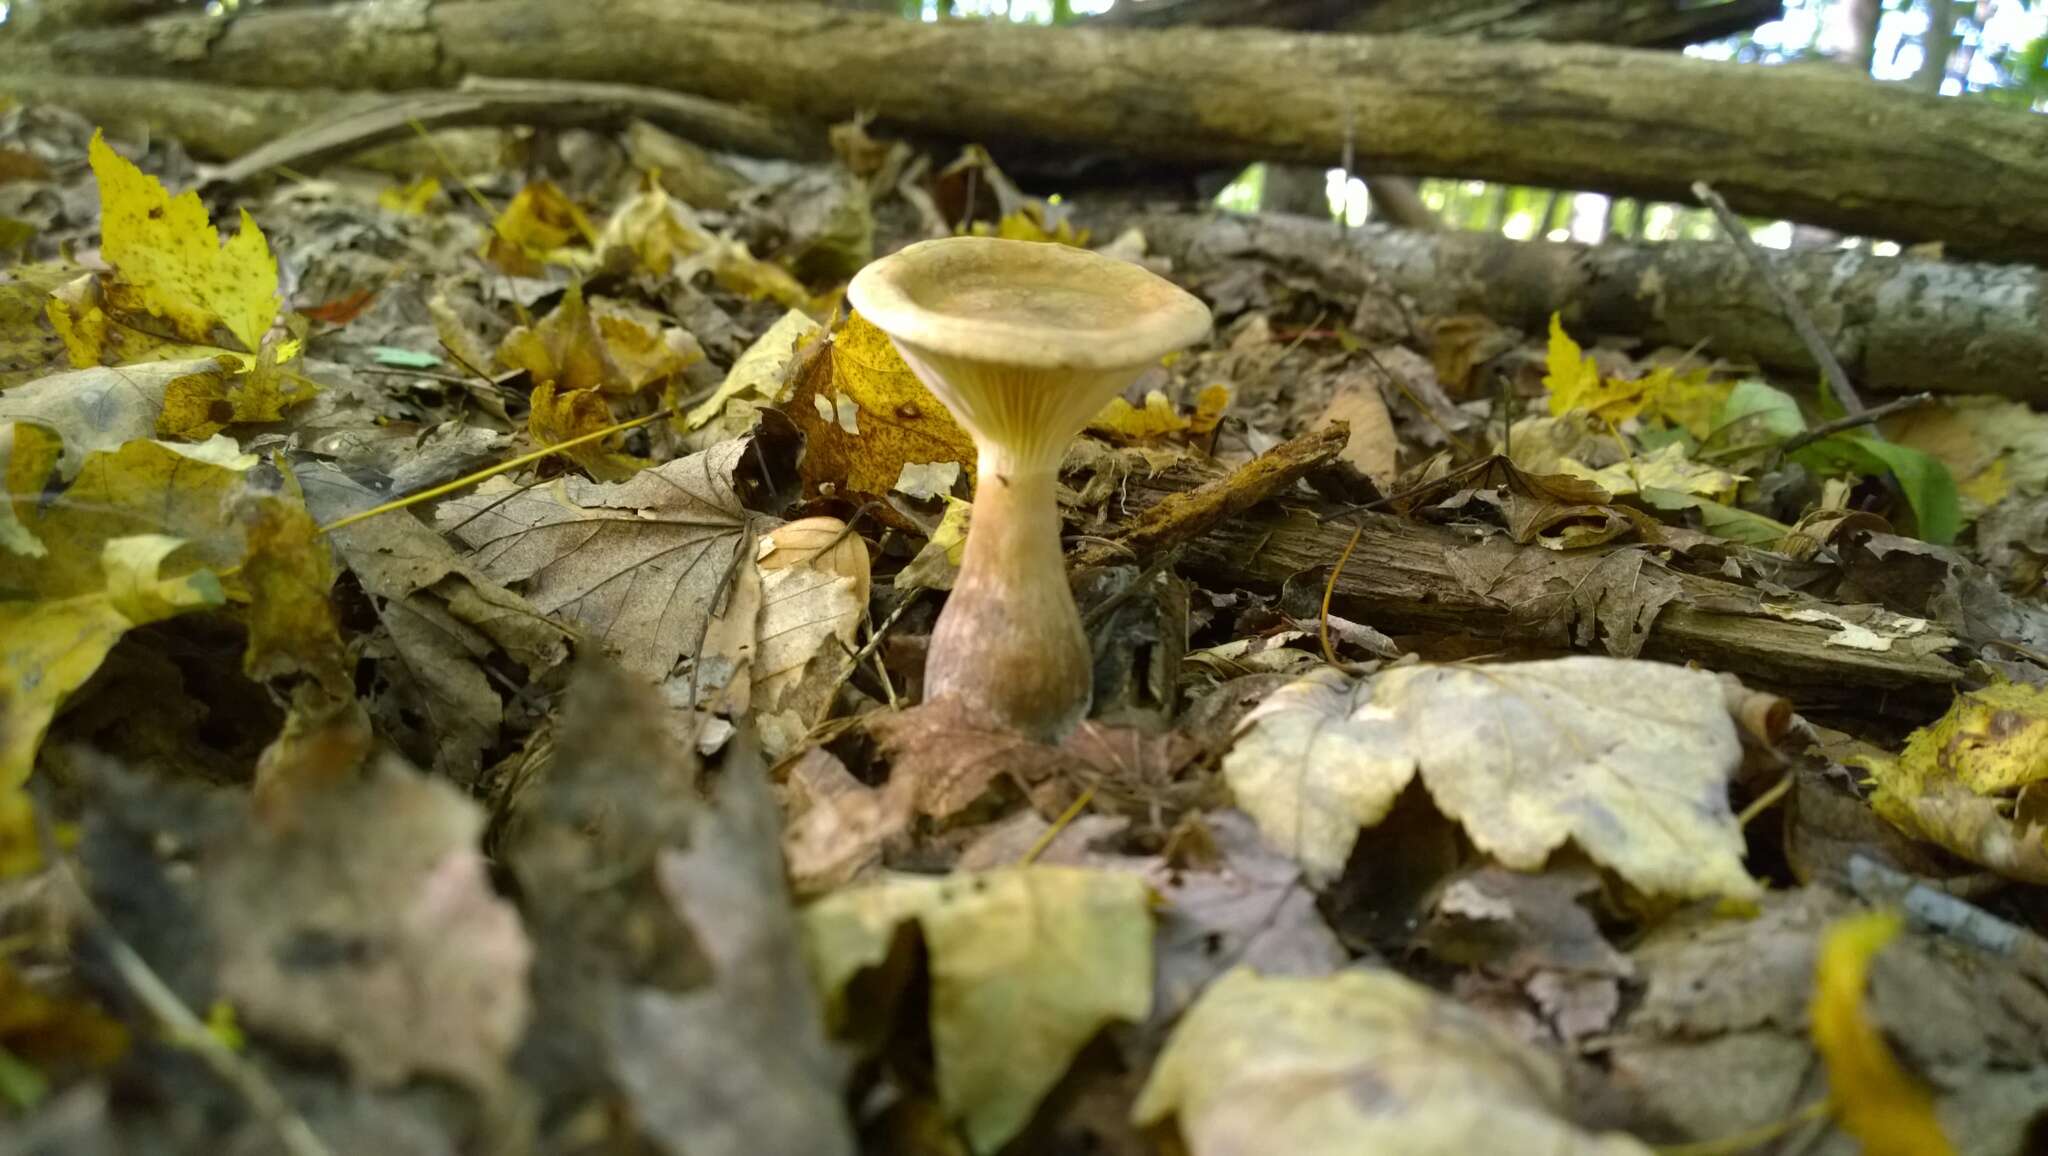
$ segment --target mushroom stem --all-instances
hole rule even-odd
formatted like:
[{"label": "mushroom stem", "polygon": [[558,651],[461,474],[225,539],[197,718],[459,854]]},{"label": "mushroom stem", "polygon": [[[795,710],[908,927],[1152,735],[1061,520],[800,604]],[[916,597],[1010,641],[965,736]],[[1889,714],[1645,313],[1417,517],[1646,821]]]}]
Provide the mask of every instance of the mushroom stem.
[{"label": "mushroom stem", "polygon": [[1004,727],[1047,741],[1057,741],[1085,718],[1092,696],[1092,655],[1065,573],[1056,496],[1057,462],[1019,458],[986,443],[981,448],[972,520],[959,575],[931,636],[925,671],[926,698],[952,697]]}]

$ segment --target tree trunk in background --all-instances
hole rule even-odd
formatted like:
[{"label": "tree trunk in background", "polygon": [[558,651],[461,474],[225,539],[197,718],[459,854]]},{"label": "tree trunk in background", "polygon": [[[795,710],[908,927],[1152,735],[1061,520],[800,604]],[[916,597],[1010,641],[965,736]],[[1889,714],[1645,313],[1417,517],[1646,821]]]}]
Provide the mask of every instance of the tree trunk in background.
[{"label": "tree trunk in background", "polygon": [[1912,79],[1913,87],[1929,94],[1938,94],[1947,75],[1949,63],[1957,42],[1954,28],[1956,16],[1954,0],[1925,0],[1929,13],[1929,28],[1922,41],[1923,59]]},{"label": "tree trunk in background", "polygon": [[1156,0],[1142,5],[1122,4],[1091,21],[1106,26],[1159,27],[1184,26],[1259,26],[1356,32],[1379,35],[1408,34],[1631,44],[1646,47],[1677,47],[1744,31],[1782,14],[1781,0],[1738,0],[1702,5],[1685,0],[1531,0],[1507,5],[1495,0]]},{"label": "tree trunk in background", "polygon": [[124,76],[156,73],[239,83],[343,87],[442,86],[464,75],[599,80],[673,88],[832,121],[871,110],[885,122],[967,139],[1035,138],[1171,161],[1226,164],[1273,158],[1323,164],[1341,154],[1354,123],[1357,167],[1366,171],[1431,173],[1689,202],[1691,180],[1708,180],[1738,209],[1907,241],[1945,239],[1955,252],[2048,260],[2048,118],[1987,103],[1944,100],[1828,70],[1754,67],[1615,48],[1207,29],[1059,29],[980,21],[928,24],[793,4],[760,6],[692,0],[626,0],[574,8],[543,0],[463,0],[431,6],[370,0],[309,8],[248,10],[224,27],[198,16],[165,17],[138,27],[62,33],[37,52],[0,54],[0,72],[31,64]]},{"label": "tree trunk in background", "polygon": [[1863,75],[1870,75],[1874,71],[1876,42],[1883,12],[1883,0],[1847,0],[1846,7],[1852,35],[1844,60]]},{"label": "tree trunk in background", "polygon": [[[1810,356],[1770,294],[1731,246],[1713,241],[1641,245],[1523,242],[1478,232],[1418,233],[1369,225],[1335,237],[1327,226],[1290,218],[1183,212],[1095,213],[1079,202],[1081,221],[1108,235],[1136,225],[1155,252],[1173,261],[1176,277],[1198,286],[1208,279],[1242,276],[1241,259],[1312,281],[1334,300],[1353,300],[1389,289],[1409,297],[1423,315],[1478,312],[1537,333],[1555,311],[1588,334],[1639,334],[1653,342],[1685,347],[1704,342],[1707,355],[1743,359],[1798,375],[1816,372]],[[1824,251],[1768,254],[1774,276],[1798,296],[1854,379],[1876,391],[1995,393],[2048,403],[2048,273],[2026,266],[1973,265]]]},{"label": "tree trunk in background", "polygon": [[1327,220],[1332,216],[1328,190],[1327,166],[1278,163],[1267,164],[1260,203],[1261,212],[1288,214]]}]

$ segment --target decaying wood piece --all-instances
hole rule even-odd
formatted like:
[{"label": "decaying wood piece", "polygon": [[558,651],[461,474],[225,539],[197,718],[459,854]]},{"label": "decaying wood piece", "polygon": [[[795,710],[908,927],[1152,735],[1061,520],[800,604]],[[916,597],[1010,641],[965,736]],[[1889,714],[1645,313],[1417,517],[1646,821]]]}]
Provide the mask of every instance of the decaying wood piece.
[{"label": "decaying wood piece", "polygon": [[[1883,650],[1844,645],[1841,624],[1793,619],[1801,610],[1884,622],[1874,608],[1837,606],[1796,596],[1774,601],[1743,585],[1666,568],[1637,543],[1567,551],[1515,545],[1502,537],[1364,513],[1365,529],[1334,585],[1332,612],[1390,633],[1429,633],[1559,644],[1700,665],[1740,676],[1750,686],[1785,694],[1799,710],[1846,710],[1930,719],[1946,708],[1962,670],[1942,655],[1955,641],[1931,625],[1918,633],[1887,640]],[[1269,505],[1222,521],[1184,546],[1179,569],[1210,588],[1274,591],[1306,575],[1319,588],[1353,536],[1348,518],[1326,523],[1307,508]],[[1174,481],[1132,479],[1132,490],[1154,498],[1175,493]],[[1610,618],[1619,618],[1634,637],[1617,637]]]},{"label": "decaying wood piece", "polygon": [[1292,486],[1310,473],[1334,460],[1344,447],[1350,432],[1345,424],[1337,423],[1304,433],[1268,451],[1229,474],[1184,491],[1167,494],[1115,536],[1068,553],[1068,571],[1112,563],[1129,555],[1148,557],[1199,537],[1227,518],[1238,515]]},{"label": "decaying wood piece", "polygon": [[457,126],[539,124],[555,126],[620,124],[633,119],[644,120],[708,146],[764,156],[818,158],[828,153],[823,134],[812,125],[698,97],[627,85],[469,78],[458,91],[417,91],[400,94],[309,125],[238,157],[215,174],[216,181],[233,184],[281,165],[297,168],[315,166],[375,145],[406,139],[422,128],[431,130]]},{"label": "decaying wood piece", "polygon": [[[1081,218],[1104,236],[1134,225],[1143,232],[1152,251],[1173,261],[1178,277],[1198,286],[1251,258],[1294,276],[1312,278],[1332,299],[1353,301],[1384,288],[1408,296],[1422,315],[1479,313],[1538,333],[1554,311],[1582,335],[1626,334],[1687,348],[1703,342],[1708,356],[1754,360],[1766,367],[1809,377],[1817,372],[1809,351],[1766,288],[1726,244],[1681,242],[1647,245],[1528,242],[1468,231],[1422,233],[1367,226],[1337,236],[1327,224],[1277,217],[1174,212],[1086,213]],[[1849,373],[1868,389],[1892,392],[1994,393],[2048,403],[2048,273],[2030,266],[1957,263],[1829,250],[1768,253],[1775,279],[1797,296]]]},{"label": "decaying wood piece", "polygon": [[[1123,149],[1159,160],[1331,162],[1351,142],[1360,171],[1441,174],[1682,201],[1691,180],[1707,179],[1738,209],[1898,240],[1945,239],[1955,250],[2048,261],[2048,121],[2019,109],[1928,96],[1829,69],[1751,67],[1633,49],[1222,29],[1041,28],[975,20],[928,24],[799,4],[752,5],[698,0],[629,0],[603,5],[563,5],[544,0],[358,0],[315,7],[249,9],[224,24],[199,16],[164,17],[131,27],[65,32],[0,59],[0,69],[38,58],[72,71],[334,87],[438,87],[469,75],[619,82],[688,91],[833,122],[866,110],[899,125],[976,140],[1029,138]],[[1771,139],[1768,156],[1732,142]]]}]

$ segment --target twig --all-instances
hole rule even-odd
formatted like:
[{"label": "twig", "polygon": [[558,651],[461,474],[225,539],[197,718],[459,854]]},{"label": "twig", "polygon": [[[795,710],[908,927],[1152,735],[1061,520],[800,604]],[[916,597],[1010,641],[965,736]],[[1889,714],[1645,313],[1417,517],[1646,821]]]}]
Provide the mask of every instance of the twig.
[{"label": "twig", "polygon": [[260,1069],[237,1055],[223,1043],[112,927],[58,850],[46,818],[38,812],[36,825],[45,856],[70,892],[89,935],[96,939],[120,978],[146,1010],[166,1029],[173,1043],[195,1053],[220,1078],[242,1096],[259,1118],[271,1127],[290,1156],[333,1156],[332,1152]]},{"label": "twig", "polygon": [[1896,413],[1932,403],[1935,397],[1929,391],[1897,398],[1858,413],[1851,413],[1824,423],[1791,438],[1780,445],[1778,455],[1782,457],[1839,432],[1880,421]]},{"label": "twig", "polygon": [[1329,629],[1330,606],[1338,579],[1362,537],[1365,523],[1361,520],[1356,523],[1353,534],[1338,559],[1327,581],[1320,606],[1319,621],[1319,637],[1325,660],[1333,667],[1341,667],[1330,638]]},{"label": "twig", "polygon": [[1771,294],[1820,368],[1831,391],[1844,411],[1852,415],[1862,412],[1865,407],[1844,369],[1804,307],[1773,274],[1764,255],[1744,226],[1716,191],[1703,181],[1695,181],[1691,186],[1694,193],[1715,215],[1730,238]]},{"label": "twig", "polygon": [[1091,784],[1076,799],[1038,838],[1019,861],[1019,866],[1027,866],[1035,862],[1054,841],[1083,811],[1096,795],[1097,787]]}]

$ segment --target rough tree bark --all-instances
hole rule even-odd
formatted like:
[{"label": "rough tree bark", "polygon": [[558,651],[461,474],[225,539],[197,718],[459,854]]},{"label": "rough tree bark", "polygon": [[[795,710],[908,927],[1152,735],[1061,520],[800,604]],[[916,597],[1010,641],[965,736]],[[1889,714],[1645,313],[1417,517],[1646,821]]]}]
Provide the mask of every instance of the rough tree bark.
[{"label": "rough tree bark", "polygon": [[[302,9],[250,9],[226,25],[179,15],[128,28],[61,33],[34,55],[68,70],[198,76],[219,81],[337,87],[425,87],[468,75],[613,81],[671,88],[832,120],[871,110],[887,121],[972,139],[1032,137],[1191,162],[1322,161],[1338,153],[1352,124],[1358,168],[1368,171],[1433,173],[1684,201],[1691,180],[1707,179],[1739,209],[1900,240],[1945,239],[1955,251],[2048,262],[2048,121],[2020,110],[1935,98],[1828,70],[1747,67],[1627,49],[1205,29],[1051,29],[977,21],[927,24],[798,5],[755,6],[696,0],[624,0],[600,6],[566,6],[543,0],[462,0],[425,7],[396,0],[362,0]],[[29,59],[18,51],[0,57],[0,69]]]},{"label": "rough tree bark", "polygon": [[[1367,226],[1337,237],[1327,224],[1277,217],[1177,212],[1097,213],[1080,204],[1083,218],[1105,236],[1135,224],[1153,251],[1173,260],[1177,277],[1193,283],[1230,274],[1242,257],[1275,264],[1293,278],[1311,277],[1339,300],[1354,300],[1378,287],[1405,294],[1426,315],[1478,312],[1535,331],[1556,311],[1591,333],[1631,334],[1687,348],[1703,341],[1709,353],[1799,374],[1816,373],[1812,360],[1768,292],[1724,243],[1689,242],[1639,246],[1516,241],[1472,232],[1421,233]],[[1798,295],[1856,382],[1887,391],[1994,392],[2048,404],[2048,273],[2029,266],[1969,265],[1833,251],[1771,253],[1774,275]]]},{"label": "rough tree bark", "polygon": [[1697,4],[1682,0],[1544,0],[1507,4],[1494,0],[1155,0],[1147,5],[1120,5],[1093,20],[1104,26],[1155,27],[1196,26],[1214,27],[1251,26],[1345,31],[1377,35],[1422,34],[1445,36],[1475,35],[1491,39],[1613,43],[1655,47],[1676,47],[1743,31],[1782,14],[1782,0],[1730,0],[1714,4]]}]

